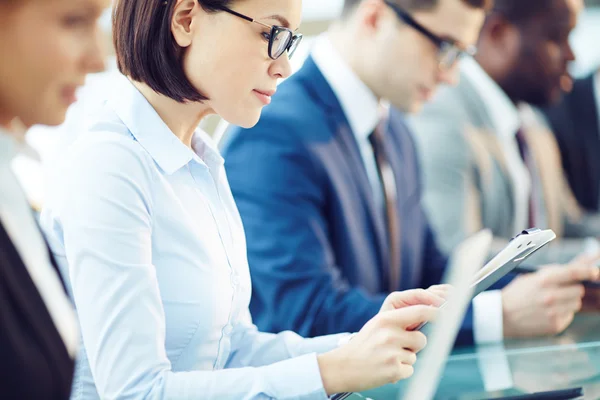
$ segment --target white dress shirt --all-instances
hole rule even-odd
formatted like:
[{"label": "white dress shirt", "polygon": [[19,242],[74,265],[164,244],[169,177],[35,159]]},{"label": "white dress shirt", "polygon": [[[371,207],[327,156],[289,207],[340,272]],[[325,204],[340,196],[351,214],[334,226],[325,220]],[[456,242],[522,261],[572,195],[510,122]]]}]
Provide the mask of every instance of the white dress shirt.
[{"label": "white dress shirt", "polygon": [[75,300],[84,344],[76,370],[73,399],[130,398],[177,399],[326,399],[316,354],[335,348],[346,335],[336,335],[306,340],[293,333],[260,334],[251,322],[248,308],[251,295],[251,284],[242,223],[227,181],[222,157],[208,136],[199,129],[194,135],[191,149],[174,135],[139,91],[125,77],[118,77],[115,89],[104,106],[92,120],[89,130],[76,140],[56,170],[42,215],[42,224]]},{"label": "white dress shirt", "polygon": [[[322,35],[317,39],[311,54],[314,61],[336,95],[348,120],[358,145],[377,204],[385,208],[383,189],[377,170],[377,166],[369,136],[374,130],[381,118],[380,102],[370,89],[365,85],[338,53],[326,35]],[[474,299],[474,331],[475,341],[479,343],[502,340],[502,306],[500,293],[496,291],[483,293]]]},{"label": "white dress shirt", "polygon": [[17,178],[14,173],[12,166],[21,146],[12,135],[0,130],[0,195],[0,218],[4,227],[18,252],[34,283],[63,341],[68,352],[72,358],[76,357],[78,346],[78,329],[74,311],[70,302],[64,291],[61,281],[51,262],[46,244],[34,218],[33,212]]}]

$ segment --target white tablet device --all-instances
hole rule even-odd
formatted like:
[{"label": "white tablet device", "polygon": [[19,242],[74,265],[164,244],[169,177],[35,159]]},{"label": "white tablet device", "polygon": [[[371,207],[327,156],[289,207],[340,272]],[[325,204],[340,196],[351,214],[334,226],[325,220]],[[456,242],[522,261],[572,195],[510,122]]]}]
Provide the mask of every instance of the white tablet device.
[{"label": "white tablet device", "polygon": [[452,294],[443,306],[444,310],[440,312],[438,319],[432,326],[432,330],[428,337],[428,345],[419,357],[419,362],[415,374],[405,391],[398,395],[398,399],[413,400],[411,399],[428,400],[434,398],[442,372],[471,299],[491,286],[531,255],[556,237],[553,231],[549,230],[530,229],[521,233],[510,241],[508,245],[480,270],[475,263],[479,263],[479,267],[484,263],[485,257],[481,258],[481,254],[463,254],[464,259],[461,264],[452,263],[450,276],[447,281],[455,287]]}]

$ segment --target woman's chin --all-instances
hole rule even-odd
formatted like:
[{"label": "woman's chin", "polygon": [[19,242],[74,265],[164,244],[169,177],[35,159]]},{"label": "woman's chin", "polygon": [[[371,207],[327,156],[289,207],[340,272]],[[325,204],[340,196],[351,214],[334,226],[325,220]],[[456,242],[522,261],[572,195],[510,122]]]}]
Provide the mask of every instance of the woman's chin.
[{"label": "woman's chin", "polygon": [[231,118],[226,118],[224,115],[223,118],[233,125],[239,126],[243,128],[248,129],[254,127],[258,122],[260,118],[261,114],[262,108],[256,110],[252,110],[252,112],[248,112],[241,114],[239,114]]}]

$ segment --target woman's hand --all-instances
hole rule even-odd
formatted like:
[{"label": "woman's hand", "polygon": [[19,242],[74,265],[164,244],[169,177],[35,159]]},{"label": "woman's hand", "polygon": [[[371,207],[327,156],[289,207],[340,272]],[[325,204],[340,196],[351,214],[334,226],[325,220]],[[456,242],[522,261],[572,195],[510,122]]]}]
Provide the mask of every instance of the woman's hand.
[{"label": "woman's hand", "polygon": [[[341,392],[358,392],[396,382],[409,377],[413,374],[413,366],[417,358],[416,354],[426,346],[426,338],[420,331],[412,331],[411,328],[433,319],[437,312],[437,306],[443,302],[442,298],[426,291],[419,290],[406,292],[404,300],[399,300],[397,295],[392,303],[402,307],[386,311],[382,311],[367,323],[352,339],[348,344],[325,354],[319,355],[318,360],[324,387],[328,395]],[[416,306],[410,302],[418,302]]]},{"label": "woman's hand", "polygon": [[422,289],[417,289],[391,293],[385,300],[381,308],[380,313],[415,305],[432,305],[438,307],[444,303],[450,290],[450,285],[435,285],[426,290]]}]

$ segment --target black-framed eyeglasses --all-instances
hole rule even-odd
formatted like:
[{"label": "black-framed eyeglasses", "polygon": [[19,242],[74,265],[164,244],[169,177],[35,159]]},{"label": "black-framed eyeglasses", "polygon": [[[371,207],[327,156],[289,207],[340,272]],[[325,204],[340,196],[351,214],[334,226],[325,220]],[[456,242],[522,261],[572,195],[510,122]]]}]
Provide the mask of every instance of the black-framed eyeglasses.
[{"label": "black-framed eyeglasses", "polygon": [[476,55],[477,49],[475,46],[465,46],[452,39],[441,38],[441,37],[435,34],[416,21],[412,16],[397,5],[388,0],[384,0],[385,4],[391,8],[402,21],[425,36],[437,46],[438,52],[439,67],[442,69],[449,69],[455,65],[458,60],[464,53],[472,56]]},{"label": "black-framed eyeglasses", "polygon": [[275,25],[269,25],[261,22],[223,6],[222,5],[219,9],[249,22],[256,23],[270,29],[268,48],[268,54],[271,59],[276,60],[287,51],[288,55],[288,58],[291,58],[297,48],[303,37],[303,34],[296,34],[288,28]]}]

